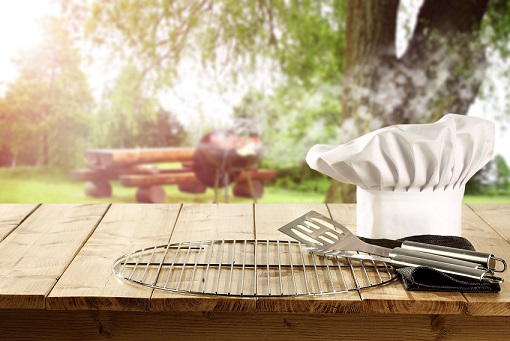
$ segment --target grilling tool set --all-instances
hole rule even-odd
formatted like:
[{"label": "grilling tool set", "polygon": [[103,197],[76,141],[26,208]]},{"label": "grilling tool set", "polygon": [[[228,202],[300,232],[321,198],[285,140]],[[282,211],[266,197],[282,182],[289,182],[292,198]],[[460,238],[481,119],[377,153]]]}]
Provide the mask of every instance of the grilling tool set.
[{"label": "grilling tool set", "polygon": [[397,267],[427,267],[478,284],[502,283],[503,279],[494,274],[507,270],[506,261],[491,254],[467,250],[406,241],[398,241],[383,239],[369,239],[356,236],[341,224],[315,211],[311,211],[280,228],[280,230],[296,240],[208,240],[171,243],[141,248],[122,255],[113,262],[112,271],[117,277],[138,284],[162,290],[198,294],[251,297],[277,297],[331,294],[363,289],[385,284],[398,278]]},{"label": "grilling tool set", "polygon": [[343,225],[315,211],[311,211],[280,228],[280,231],[307,245],[309,251],[326,255],[335,255],[359,259],[387,262],[397,267],[416,267],[423,266],[432,268],[445,273],[483,282],[496,283],[502,283],[503,279],[494,275],[497,272],[504,272],[508,266],[504,260],[487,253],[408,241],[403,242],[385,239],[372,239],[358,237]]}]

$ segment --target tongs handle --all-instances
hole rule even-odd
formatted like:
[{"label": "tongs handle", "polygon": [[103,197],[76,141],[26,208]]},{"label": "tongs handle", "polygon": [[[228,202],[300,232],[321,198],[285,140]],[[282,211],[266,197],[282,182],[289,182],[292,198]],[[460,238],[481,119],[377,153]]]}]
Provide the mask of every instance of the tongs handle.
[{"label": "tongs handle", "polygon": [[448,274],[464,277],[481,282],[498,283],[503,283],[503,279],[495,276],[491,270],[487,269],[480,269],[453,264],[445,263],[429,259],[422,258],[405,255],[397,255],[390,260],[393,265],[418,267],[419,266],[429,267]]},{"label": "tongs handle", "polygon": [[[427,253],[463,260],[480,264],[486,268],[496,272],[504,272],[507,268],[507,263],[503,259],[495,257],[493,254],[475,251],[430,244],[408,241],[404,241],[401,246],[401,248],[411,250]],[[497,269],[496,263],[499,262],[502,264],[502,268]]]}]

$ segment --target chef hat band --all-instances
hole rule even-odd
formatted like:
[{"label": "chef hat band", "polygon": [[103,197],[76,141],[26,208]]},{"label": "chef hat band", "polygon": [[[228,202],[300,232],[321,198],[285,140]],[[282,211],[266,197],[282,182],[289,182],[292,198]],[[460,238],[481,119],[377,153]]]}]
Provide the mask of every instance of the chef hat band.
[{"label": "chef hat band", "polygon": [[462,199],[464,194],[464,187],[456,189],[430,192],[400,192],[367,190],[357,187],[357,234],[364,237],[397,239],[416,234],[449,235],[461,236]]}]

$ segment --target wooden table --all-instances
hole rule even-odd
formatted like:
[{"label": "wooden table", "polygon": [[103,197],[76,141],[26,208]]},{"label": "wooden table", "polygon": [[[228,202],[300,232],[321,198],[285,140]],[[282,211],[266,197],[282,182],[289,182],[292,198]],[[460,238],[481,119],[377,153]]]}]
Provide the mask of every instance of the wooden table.
[{"label": "wooden table", "polygon": [[[351,228],[355,228],[355,206],[336,204],[299,205],[225,204],[214,205],[194,204],[130,204],[56,205],[0,204],[0,339],[111,339],[116,340],[201,339],[262,339],[411,340],[508,340],[510,336],[510,272],[502,273],[506,280],[499,294],[479,294],[407,292],[399,279],[385,286],[340,294],[294,298],[240,298],[170,293],[135,285],[118,279],[111,273],[111,263],[116,257],[135,248],[172,242],[227,238],[244,239],[288,239],[276,229],[312,209],[330,216]],[[489,251],[510,260],[510,205],[470,205],[463,208],[463,234],[480,250]]]}]

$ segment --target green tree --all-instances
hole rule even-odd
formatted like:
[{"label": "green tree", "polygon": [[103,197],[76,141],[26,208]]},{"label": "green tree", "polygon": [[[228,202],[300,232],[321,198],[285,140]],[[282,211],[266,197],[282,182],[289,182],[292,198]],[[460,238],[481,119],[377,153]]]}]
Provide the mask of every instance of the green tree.
[{"label": "green tree", "polygon": [[496,155],[493,160],[494,163],[496,167],[497,173],[496,186],[497,190],[509,191],[510,189],[510,169],[507,164],[504,158],[500,155]]},{"label": "green tree", "polygon": [[21,52],[19,58],[15,61],[20,74],[14,83],[9,85],[5,98],[3,127],[0,129],[2,133],[0,144],[6,145],[22,163],[34,163],[46,166],[71,167],[81,160],[83,148],[87,143],[90,132],[90,113],[93,101],[86,77],[80,68],[81,59],[71,37],[59,19],[50,18],[44,22],[43,42],[33,48]]},{"label": "green tree", "polygon": [[156,120],[156,101],[151,95],[146,92],[138,81],[141,76],[140,71],[133,64],[129,64],[122,68],[119,75],[114,83],[111,87],[105,89],[97,117],[96,118],[96,139],[98,146],[112,148],[130,148],[142,146],[142,139],[140,136],[146,133],[141,128],[145,122]]},{"label": "green tree", "polygon": [[[433,121],[447,112],[465,114],[478,93],[486,66],[485,49],[487,45],[506,50],[510,28],[510,4],[504,0],[479,0],[467,1],[445,0],[424,0],[417,17],[417,24],[412,33],[406,51],[399,57],[396,52],[396,29],[399,0],[358,1],[354,0],[288,1],[232,1],[228,0],[178,1],[157,0],[141,2],[133,0],[119,1],[96,0],[91,3],[64,1],[65,8],[76,18],[85,18],[88,35],[99,43],[111,44],[119,52],[136,56],[138,62],[143,65],[142,78],[151,78],[170,83],[178,70],[179,61],[188,49],[200,51],[204,65],[216,68],[226,64],[236,72],[257,68],[261,60],[270,60],[286,78],[286,83],[310,89],[319,84],[344,85],[341,97],[342,110],[337,113],[344,130],[339,142],[345,142],[370,130],[397,123],[420,123]],[[351,200],[353,192],[352,187],[345,187],[333,181],[325,201]]]},{"label": "green tree", "polygon": [[142,125],[140,140],[141,145],[145,147],[160,147],[181,146],[187,136],[186,131],[174,114],[164,109],[160,108],[157,112],[155,120],[147,120]]}]

